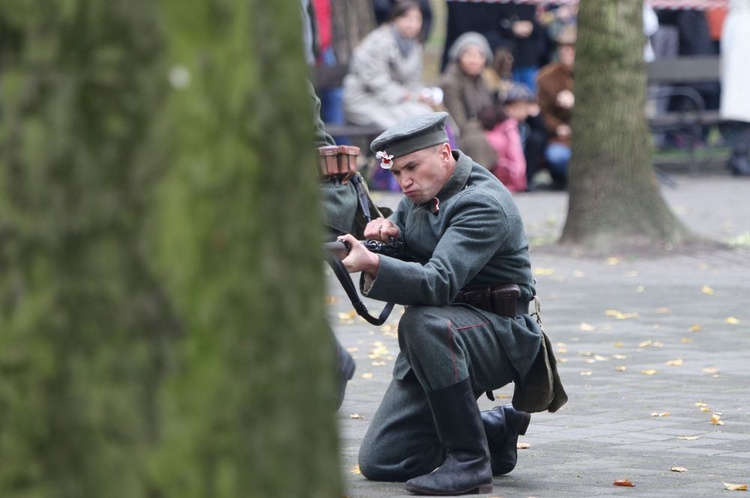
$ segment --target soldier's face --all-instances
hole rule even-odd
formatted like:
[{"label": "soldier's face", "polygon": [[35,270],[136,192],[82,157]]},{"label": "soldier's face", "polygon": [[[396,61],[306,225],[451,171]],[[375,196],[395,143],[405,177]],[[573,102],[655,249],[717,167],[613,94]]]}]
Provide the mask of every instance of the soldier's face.
[{"label": "soldier's face", "polygon": [[420,204],[432,200],[448,181],[453,171],[452,166],[452,158],[450,146],[446,143],[413,152],[407,155],[394,159],[391,171],[398,182],[405,196],[416,204]]}]

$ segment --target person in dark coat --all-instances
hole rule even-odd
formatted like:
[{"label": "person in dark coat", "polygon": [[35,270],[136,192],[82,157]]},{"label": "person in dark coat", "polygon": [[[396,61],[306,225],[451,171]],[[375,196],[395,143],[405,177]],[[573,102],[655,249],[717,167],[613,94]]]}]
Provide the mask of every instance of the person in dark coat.
[{"label": "person in dark coat", "polygon": [[[454,495],[492,492],[493,475],[509,473],[517,463],[516,440],[529,426],[530,414],[507,404],[481,413],[476,400],[480,395],[513,382],[526,387],[542,356],[550,360],[549,354],[539,354],[546,340],[528,305],[535,302],[535,286],[522,218],[510,192],[485,168],[449,146],[445,125],[448,114],[442,112],[410,118],[388,129],[370,144],[383,168],[391,170],[405,195],[391,217],[375,219],[365,227],[365,238],[386,242],[393,239],[404,245],[400,259],[371,252],[351,234],[338,238],[351,248],[342,261],[349,272],[361,272],[361,292],[368,297],[407,306],[398,328],[400,352],[394,367],[393,378],[361,444],[359,459],[360,472],[370,480],[405,481],[407,492],[429,495]],[[556,392],[533,411],[556,410],[567,398],[558,381]],[[559,379],[555,369],[540,376]]]},{"label": "person in dark coat", "polygon": [[558,61],[550,63],[541,69],[538,76],[538,101],[548,134],[548,138],[545,153],[546,163],[553,181],[553,187],[563,189],[567,187],[568,168],[571,157],[572,135],[571,120],[575,100],[573,91],[574,87],[574,72],[576,29],[576,25],[570,25],[561,31],[556,41],[558,49]]},{"label": "person in dark coat", "polygon": [[513,72],[514,81],[523,83],[534,92],[536,91],[536,76],[546,48],[546,32],[536,19],[536,6],[511,3],[448,1],[445,47],[442,59],[441,72],[450,63],[450,48],[464,32],[478,32],[486,37],[493,51],[500,47],[507,47],[514,57]]}]

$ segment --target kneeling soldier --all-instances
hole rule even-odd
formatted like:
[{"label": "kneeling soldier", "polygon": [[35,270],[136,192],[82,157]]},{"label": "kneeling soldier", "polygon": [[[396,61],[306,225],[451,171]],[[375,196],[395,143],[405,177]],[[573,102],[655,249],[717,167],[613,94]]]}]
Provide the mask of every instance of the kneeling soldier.
[{"label": "kneeling soldier", "polygon": [[[393,379],[363,441],[359,456],[360,471],[371,480],[406,481],[406,489],[415,494],[446,495],[492,492],[493,476],[510,472],[516,465],[518,436],[525,433],[531,415],[507,405],[480,414],[477,397],[515,381],[517,387],[526,385],[530,373],[541,363],[555,383],[548,383],[541,409],[538,402],[528,411],[555,410],[567,400],[538,322],[529,314],[529,304],[534,302],[535,288],[521,215],[510,193],[490,172],[459,151],[451,150],[445,128],[447,113],[432,113],[407,120],[381,134],[370,146],[383,167],[392,171],[405,196],[389,219],[379,218],[366,225],[364,237],[388,242],[392,237],[403,243],[403,260],[370,252],[350,234],[339,238],[352,248],[342,262],[349,272],[362,272],[361,293],[371,298],[406,305],[398,330],[400,351],[394,367]],[[517,397],[520,404],[538,391]]]}]

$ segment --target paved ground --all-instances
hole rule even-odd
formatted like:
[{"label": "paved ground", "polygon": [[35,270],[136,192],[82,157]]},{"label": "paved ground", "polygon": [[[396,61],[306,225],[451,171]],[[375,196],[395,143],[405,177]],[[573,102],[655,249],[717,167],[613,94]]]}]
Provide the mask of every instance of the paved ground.
[{"label": "paved ground", "polygon": [[[519,466],[509,475],[495,478],[493,497],[694,496],[733,496],[725,484],[750,485],[750,181],[721,175],[697,177],[675,175],[675,187],[663,187],[663,194],[674,211],[693,230],[720,240],[746,241],[736,251],[663,258],[635,259],[616,254],[600,259],[573,258],[545,251],[542,245],[559,235],[568,205],[565,192],[536,192],[517,196],[532,244],[532,256],[546,331],[555,345],[561,374],[571,401],[557,413],[534,414],[528,434],[520,439],[530,447],[519,451]],[[396,326],[401,310],[397,307],[387,325],[375,328],[357,317],[332,276],[330,292],[338,298],[330,309],[336,332],[355,357],[359,366],[340,411],[342,464],[349,497],[386,497],[407,496],[402,483],[380,483],[367,480],[356,472],[358,446],[390,378],[393,361],[397,353]],[[374,193],[381,204],[395,204],[397,195]],[[498,402],[508,403],[512,385],[497,392]],[[635,487],[614,486],[616,480],[629,480]],[[380,311],[380,303],[368,301],[371,310]],[[493,405],[482,397],[483,410]]]}]

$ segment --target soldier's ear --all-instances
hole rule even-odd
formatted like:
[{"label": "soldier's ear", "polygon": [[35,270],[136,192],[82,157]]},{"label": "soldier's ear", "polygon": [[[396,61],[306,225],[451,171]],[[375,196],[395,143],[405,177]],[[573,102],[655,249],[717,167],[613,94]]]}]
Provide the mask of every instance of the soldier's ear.
[{"label": "soldier's ear", "polygon": [[451,156],[451,149],[450,144],[446,142],[437,146],[438,148],[438,152],[442,160],[449,160]]}]

